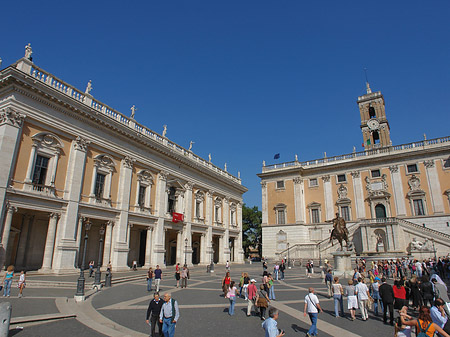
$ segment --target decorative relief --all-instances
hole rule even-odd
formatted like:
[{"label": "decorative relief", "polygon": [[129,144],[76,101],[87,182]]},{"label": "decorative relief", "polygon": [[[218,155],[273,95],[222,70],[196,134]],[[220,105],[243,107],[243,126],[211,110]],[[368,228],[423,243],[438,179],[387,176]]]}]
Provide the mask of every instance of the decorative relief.
[{"label": "decorative relief", "polygon": [[260,183],[262,188],[266,188],[267,184],[267,182],[263,181]]},{"label": "decorative relief", "polygon": [[360,172],[358,171],[355,171],[351,172],[352,179],[353,178],[360,178]]},{"label": "decorative relief", "polygon": [[366,190],[370,198],[377,197],[387,197],[391,195],[388,192],[387,176],[388,175],[384,174],[381,177],[381,181],[377,181],[371,182],[369,178],[366,175],[365,179],[366,185]]},{"label": "decorative relief", "polygon": [[222,199],[219,197],[217,197],[214,201],[215,206],[220,207],[222,206]]},{"label": "decorative relief", "polygon": [[192,191],[193,187],[194,184],[191,182],[186,182],[184,186],[186,190]]},{"label": "decorative relief", "polygon": [[131,169],[132,169],[134,164],[137,161],[129,156],[127,156],[122,159],[122,164],[123,162],[124,167]]},{"label": "decorative relief", "polygon": [[408,181],[408,184],[411,191],[421,191],[420,184],[420,180],[416,175],[415,177],[414,173]]},{"label": "decorative relief", "polygon": [[153,178],[151,172],[147,170],[143,170],[139,172],[137,176],[138,176],[138,181],[152,185],[153,183]]},{"label": "decorative relief", "polygon": [[203,202],[204,200],[204,193],[200,191],[197,191],[195,194],[195,200],[198,202]]},{"label": "decorative relief", "polygon": [[435,164],[434,160],[426,160],[428,161],[424,161],[424,164],[426,168],[431,168],[435,166]]},{"label": "decorative relief", "polygon": [[231,211],[236,211],[236,204],[235,203],[231,203],[230,208]]},{"label": "decorative relief", "polygon": [[110,220],[109,219],[106,223],[106,226],[110,226],[113,227],[115,223],[114,221]]},{"label": "decorative relief", "polygon": [[293,180],[294,184],[301,184],[303,183],[303,179],[300,177],[295,177]]},{"label": "decorative relief", "polygon": [[12,214],[16,213],[18,209],[16,208],[18,207],[12,206],[12,205],[8,203],[7,206],[7,212],[11,214]]},{"label": "decorative relief", "polygon": [[167,173],[169,172],[164,171],[160,171],[159,174],[159,179],[162,181],[166,181],[169,174]]},{"label": "decorative relief", "polygon": [[321,177],[324,182],[330,182],[330,175],[326,175]]},{"label": "decorative relief", "polygon": [[51,213],[50,212],[49,217],[57,220],[60,216],[60,213],[59,213],[53,212],[55,213]]},{"label": "decorative relief", "polygon": [[74,149],[77,150],[85,152],[87,151],[87,147],[89,146],[91,142],[79,136],[77,136],[77,137],[73,143]]},{"label": "decorative relief", "polygon": [[109,169],[111,172],[114,168],[114,163],[113,159],[109,156],[105,154],[103,155],[98,155],[94,160],[94,165],[98,167],[101,167]]},{"label": "decorative relief", "polygon": [[398,165],[393,165],[389,166],[389,169],[391,173],[397,173],[399,168],[398,169]]},{"label": "decorative relief", "polygon": [[347,198],[348,192],[347,187],[345,187],[342,183],[339,187],[337,192],[338,194],[339,199],[343,199]]},{"label": "decorative relief", "polygon": [[13,109],[8,107],[4,110],[0,112],[0,125],[7,124],[18,127],[21,127],[26,116],[22,114],[19,113]]}]

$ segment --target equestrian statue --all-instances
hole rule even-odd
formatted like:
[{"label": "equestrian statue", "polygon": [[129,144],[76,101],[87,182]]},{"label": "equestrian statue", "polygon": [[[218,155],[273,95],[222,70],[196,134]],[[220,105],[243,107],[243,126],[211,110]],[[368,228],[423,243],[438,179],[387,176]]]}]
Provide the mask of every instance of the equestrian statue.
[{"label": "equestrian statue", "polygon": [[333,241],[334,239],[338,240],[341,247],[341,251],[343,251],[343,243],[341,242],[345,241],[347,249],[347,250],[351,249],[351,242],[349,245],[349,233],[347,227],[346,229],[346,224],[345,220],[341,217],[340,218],[339,213],[336,213],[336,217],[330,221],[326,221],[331,223],[333,223],[333,229],[330,236],[330,241],[333,247],[334,245]]}]

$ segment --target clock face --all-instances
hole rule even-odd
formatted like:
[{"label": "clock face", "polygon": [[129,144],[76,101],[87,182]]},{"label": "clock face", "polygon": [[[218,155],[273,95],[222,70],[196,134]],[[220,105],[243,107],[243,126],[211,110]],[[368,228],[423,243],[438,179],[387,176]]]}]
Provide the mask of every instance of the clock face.
[{"label": "clock face", "polygon": [[379,122],[375,119],[370,119],[367,123],[368,128],[371,130],[377,130],[379,127]]}]

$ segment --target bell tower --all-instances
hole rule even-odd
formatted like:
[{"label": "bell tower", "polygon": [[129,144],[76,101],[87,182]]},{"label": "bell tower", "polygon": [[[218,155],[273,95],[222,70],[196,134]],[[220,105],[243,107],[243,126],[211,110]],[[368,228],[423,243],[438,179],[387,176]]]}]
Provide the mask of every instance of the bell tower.
[{"label": "bell tower", "polygon": [[357,103],[360,111],[361,123],[360,127],[363,135],[363,145],[365,150],[391,146],[392,144],[390,137],[390,128],[385,112],[385,105],[384,98],[380,91],[373,93],[368,82],[366,82],[366,94],[358,97]]}]

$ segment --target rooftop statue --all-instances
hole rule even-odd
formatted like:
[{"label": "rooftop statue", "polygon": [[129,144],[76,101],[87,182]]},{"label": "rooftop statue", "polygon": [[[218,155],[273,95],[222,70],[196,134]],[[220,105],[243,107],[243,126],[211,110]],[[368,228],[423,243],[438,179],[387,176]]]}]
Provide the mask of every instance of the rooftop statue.
[{"label": "rooftop statue", "polygon": [[25,48],[25,58],[30,60],[31,62],[32,60],[32,52],[33,54],[32,50],[31,43],[28,43],[27,47],[26,45]]},{"label": "rooftop statue", "polygon": [[89,80],[88,84],[87,84],[85,92],[86,94],[90,94],[90,92],[92,89],[92,82],[93,81]]}]

